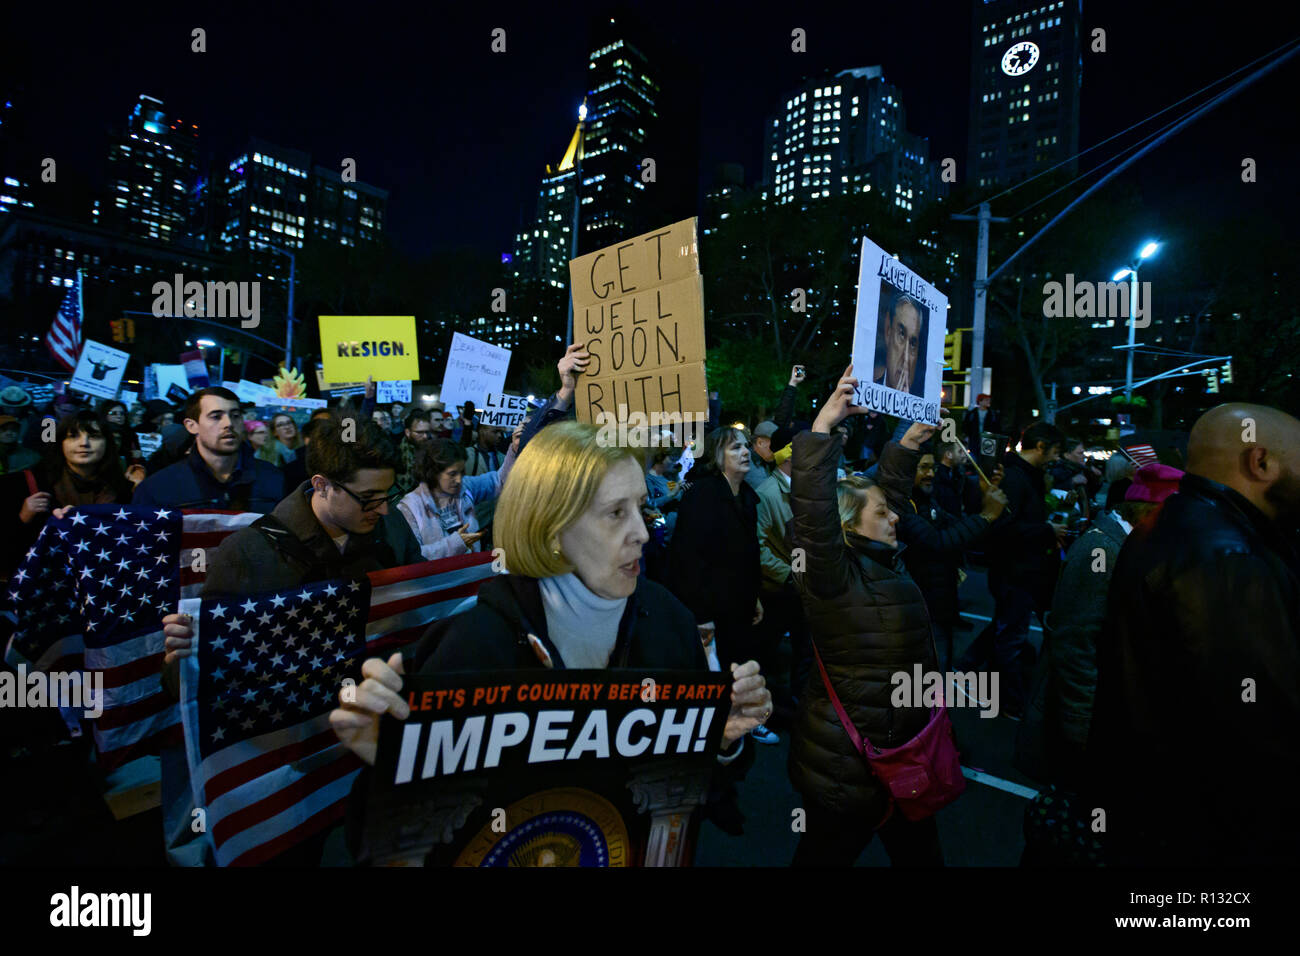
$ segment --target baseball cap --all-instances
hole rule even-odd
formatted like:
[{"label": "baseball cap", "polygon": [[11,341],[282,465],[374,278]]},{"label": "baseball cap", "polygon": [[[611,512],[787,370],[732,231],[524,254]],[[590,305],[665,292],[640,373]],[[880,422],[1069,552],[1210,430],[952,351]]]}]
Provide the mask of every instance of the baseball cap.
[{"label": "baseball cap", "polygon": [[755,428],[753,432],[753,437],[764,437],[771,438],[779,428],[774,421],[767,420],[759,423]]}]

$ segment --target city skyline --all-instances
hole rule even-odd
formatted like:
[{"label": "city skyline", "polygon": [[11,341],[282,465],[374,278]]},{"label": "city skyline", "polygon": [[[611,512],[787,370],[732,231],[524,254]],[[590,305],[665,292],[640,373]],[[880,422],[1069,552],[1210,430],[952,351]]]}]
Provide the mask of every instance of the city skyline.
[{"label": "city skyline", "polygon": [[[364,68],[384,60],[401,63],[415,31],[395,31],[354,50],[360,68],[340,65],[338,73],[305,68],[323,82],[312,87],[303,71],[313,47],[332,48],[322,23],[247,22],[240,33],[213,13],[204,54],[190,53],[187,23],[206,15],[151,17],[136,35],[117,38],[113,48],[122,64],[77,100],[82,123],[69,122],[61,77],[30,75],[26,94],[30,137],[64,158],[60,172],[101,189],[103,143],[125,108],[142,93],[161,100],[204,130],[204,160],[221,166],[255,135],[309,153],[318,166],[332,156],[357,159],[357,178],[390,192],[389,230],[399,248],[415,254],[458,245],[477,247],[487,256],[511,251],[536,198],[537,172],[561,154],[585,89],[590,15],[609,6],[592,5],[542,19],[524,10],[444,22],[438,36],[459,38],[430,75],[437,78],[452,70],[462,77],[435,100],[402,79],[401,65],[384,75]],[[783,92],[819,73],[878,64],[907,103],[909,131],[930,141],[930,159],[956,158],[959,184],[965,181],[971,19],[969,6],[926,40],[941,66],[931,69],[880,40],[873,30],[849,61],[831,15],[813,10],[793,18],[807,23],[809,53],[790,53],[789,30],[775,23],[716,26],[727,18],[716,11],[691,12],[700,29],[672,37],[678,53],[700,67],[700,150],[696,170],[697,210],[718,163],[739,162],[750,186],[762,178],[763,119],[776,109]],[[1272,48],[1272,38],[1233,28],[1217,30],[1194,64],[1182,57],[1126,95],[1105,99],[1134,61],[1136,39],[1148,68],[1161,53],[1137,39],[1149,10],[1123,12],[1117,4],[1088,4],[1083,13],[1083,147],[1118,131]],[[1224,117],[1216,113],[1134,170],[1143,187],[1173,195],[1180,189],[1199,188],[1213,175],[1213,164],[1242,149],[1223,135]],[[1261,166],[1278,166],[1294,145],[1285,133],[1261,120],[1284,99],[1285,81],[1272,77],[1236,100],[1234,129],[1256,117],[1259,138],[1248,146]],[[286,49],[257,73],[270,75],[250,85],[241,73],[214,84],[211,68],[233,55],[222,48],[234,38],[249,64],[257,64],[256,48],[287,36],[299,38],[299,54]],[[100,13],[89,12],[71,24],[59,24],[71,54],[94,61],[103,54],[85,50]],[[1261,213],[1276,206],[1264,177],[1242,211]],[[1108,25],[1107,53],[1089,53],[1089,32],[1095,23]],[[919,25],[917,14],[888,13],[872,18],[886,27]],[[492,55],[490,23],[506,28],[506,53]],[[544,58],[547,84],[518,84]],[[1169,27],[1194,36],[1190,15]],[[512,83],[519,87],[507,105],[497,94]],[[1207,212],[1224,211],[1224,203],[1206,196]],[[657,16],[657,30],[681,29],[681,16],[670,26]],[[482,51],[474,51],[467,38],[481,35]],[[260,107],[255,115],[244,109],[252,97]],[[102,111],[109,97],[117,100],[107,116]]]}]

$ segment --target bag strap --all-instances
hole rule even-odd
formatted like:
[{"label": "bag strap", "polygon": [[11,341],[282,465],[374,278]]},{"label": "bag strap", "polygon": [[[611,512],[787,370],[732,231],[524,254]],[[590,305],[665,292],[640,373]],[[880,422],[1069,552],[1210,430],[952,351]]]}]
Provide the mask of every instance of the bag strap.
[{"label": "bag strap", "polygon": [[864,740],[849,717],[832,685],[815,642],[810,639],[819,671],[830,698],[839,719],[859,754],[866,760],[867,756]]}]

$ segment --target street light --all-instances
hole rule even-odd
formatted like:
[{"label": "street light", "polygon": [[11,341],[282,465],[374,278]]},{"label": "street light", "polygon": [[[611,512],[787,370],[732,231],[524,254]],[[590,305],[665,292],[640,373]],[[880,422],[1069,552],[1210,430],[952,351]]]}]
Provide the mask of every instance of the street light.
[{"label": "street light", "polygon": [[1135,328],[1138,286],[1138,271],[1143,261],[1154,255],[1160,247],[1160,242],[1152,240],[1145,243],[1138,252],[1136,260],[1130,265],[1117,271],[1111,281],[1118,282],[1128,277],[1130,283],[1129,306],[1129,332],[1125,392],[1126,399],[1131,399],[1133,386],[1133,361],[1135,346]]}]

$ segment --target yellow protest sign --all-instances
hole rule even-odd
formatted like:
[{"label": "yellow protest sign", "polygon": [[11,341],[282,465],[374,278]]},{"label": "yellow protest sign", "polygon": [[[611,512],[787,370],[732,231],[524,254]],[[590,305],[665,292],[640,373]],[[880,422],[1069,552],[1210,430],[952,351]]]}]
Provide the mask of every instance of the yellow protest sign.
[{"label": "yellow protest sign", "polygon": [[419,360],[415,316],[323,316],[319,317],[321,352],[324,379],[328,382],[363,382],[369,377],[379,380],[419,380]]},{"label": "yellow protest sign", "polygon": [[603,411],[622,421],[632,412],[707,415],[703,294],[698,258],[697,223],[694,217],[605,248],[569,262],[574,306],[574,341],[584,343],[593,360],[577,385],[576,412],[579,421],[594,423]]}]

